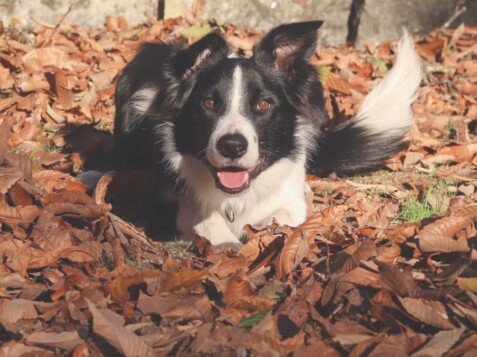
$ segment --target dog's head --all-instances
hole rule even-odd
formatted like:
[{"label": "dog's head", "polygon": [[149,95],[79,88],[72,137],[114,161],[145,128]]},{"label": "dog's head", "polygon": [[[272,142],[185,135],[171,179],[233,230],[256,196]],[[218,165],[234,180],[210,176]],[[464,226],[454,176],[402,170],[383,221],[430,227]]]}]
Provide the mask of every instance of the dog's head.
[{"label": "dog's head", "polygon": [[215,180],[217,187],[228,194],[237,194],[249,187],[251,181],[264,170],[280,159],[286,157],[304,160],[307,148],[313,141],[322,119],[322,88],[317,78],[316,69],[307,62],[316,49],[317,30],[323,22],[315,21],[282,25],[269,32],[255,47],[251,58],[242,58],[229,54],[225,42],[216,35],[210,35],[197,42],[182,54],[184,63],[188,63],[182,74],[184,80],[187,84],[184,94],[185,99],[174,122],[175,145],[180,154],[192,156],[207,166]]}]

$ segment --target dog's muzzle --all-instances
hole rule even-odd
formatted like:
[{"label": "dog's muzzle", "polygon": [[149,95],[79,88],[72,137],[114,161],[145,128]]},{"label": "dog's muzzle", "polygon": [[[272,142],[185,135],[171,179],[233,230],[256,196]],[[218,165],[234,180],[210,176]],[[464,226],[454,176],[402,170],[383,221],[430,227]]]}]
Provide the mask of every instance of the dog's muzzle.
[{"label": "dog's muzzle", "polygon": [[250,157],[250,150],[252,150],[246,137],[242,133],[228,133],[224,134],[218,138],[211,154],[208,158],[211,171],[216,183],[216,187],[229,194],[237,194],[248,188],[250,184],[251,174],[254,170],[257,164],[257,160]]}]

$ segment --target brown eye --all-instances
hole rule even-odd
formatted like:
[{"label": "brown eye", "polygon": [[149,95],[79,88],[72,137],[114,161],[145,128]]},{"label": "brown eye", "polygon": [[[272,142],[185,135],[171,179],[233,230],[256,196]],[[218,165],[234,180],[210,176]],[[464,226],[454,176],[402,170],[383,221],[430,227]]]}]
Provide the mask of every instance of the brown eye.
[{"label": "brown eye", "polygon": [[204,98],[203,104],[206,109],[210,110],[214,109],[215,104],[213,100],[209,98],[205,99]]},{"label": "brown eye", "polygon": [[261,111],[265,111],[269,109],[271,105],[269,101],[265,100],[260,100],[257,104],[257,109]]}]

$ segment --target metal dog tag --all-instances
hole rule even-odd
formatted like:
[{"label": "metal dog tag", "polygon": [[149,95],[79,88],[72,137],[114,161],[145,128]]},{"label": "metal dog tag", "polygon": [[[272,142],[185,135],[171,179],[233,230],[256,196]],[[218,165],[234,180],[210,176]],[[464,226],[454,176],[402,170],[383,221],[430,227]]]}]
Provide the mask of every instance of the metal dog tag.
[{"label": "metal dog tag", "polygon": [[227,219],[230,223],[233,223],[235,218],[234,215],[234,213],[231,207],[229,206],[227,206],[225,210],[225,214]]}]

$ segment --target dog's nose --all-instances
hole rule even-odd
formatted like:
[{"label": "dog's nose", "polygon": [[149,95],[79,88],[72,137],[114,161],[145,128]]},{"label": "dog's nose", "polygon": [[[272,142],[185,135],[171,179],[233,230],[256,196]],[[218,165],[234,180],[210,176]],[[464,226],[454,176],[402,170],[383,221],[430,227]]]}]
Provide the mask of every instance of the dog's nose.
[{"label": "dog's nose", "polygon": [[245,154],[247,150],[248,143],[246,139],[243,135],[239,134],[226,134],[221,137],[217,142],[216,148],[221,155],[227,158],[234,159],[239,158]]}]

